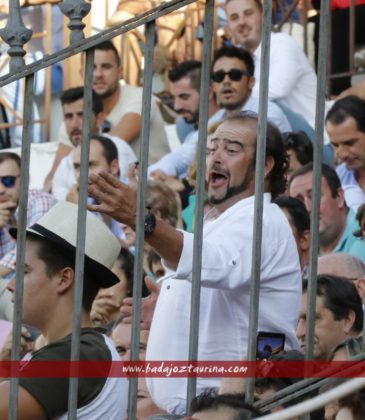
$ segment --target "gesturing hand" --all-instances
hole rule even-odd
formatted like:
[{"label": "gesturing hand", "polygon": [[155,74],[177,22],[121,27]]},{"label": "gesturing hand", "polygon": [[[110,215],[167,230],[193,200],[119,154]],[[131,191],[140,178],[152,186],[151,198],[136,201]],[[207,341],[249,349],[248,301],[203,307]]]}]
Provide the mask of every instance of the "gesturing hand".
[{"label": "gesturing hand", "polygon": [[[151,293],[148,297],[142,298],[141,305],[141,330],[149,330],[151,325],[152,320],[154,311],[159,293],[160,287],[148,276],[145,277],[145,282],[147,286]],[[131,323],[133,314],[133,298],[125,298],[122,305],[121,310],[122,314],[126,317],[122,319],[124,323]]]},{"label": "gesturing hand", "polygon": [[88,194],[96,200],[98,204],[92,204],[88,205],[88,210],[103,213],[122,223],[126,224],[135,230],[136,208],[136,190],[121,182],[114,176],[103,171],[104,172],[90,174],[89,181]]}]

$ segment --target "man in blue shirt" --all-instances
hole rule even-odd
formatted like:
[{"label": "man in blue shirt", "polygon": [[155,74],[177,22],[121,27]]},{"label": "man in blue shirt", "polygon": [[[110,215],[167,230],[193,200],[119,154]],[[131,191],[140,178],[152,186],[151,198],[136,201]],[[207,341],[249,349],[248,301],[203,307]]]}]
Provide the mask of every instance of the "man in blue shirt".
[{"label": "man in blue shirt", "polygon": [[[347,206],[339,178],[335,170],[323,163],[322,170],[319,235],[320,254],[327,254],[333,252],[343,252],[357,257],[365,263],[365,241],[354,236],[352,233],[360,228],[356,220],[354,211]],[[313,168],[313,164],[311,163],[300,168],[294,172],[290,181],[289,190],[289,195],[303,201],[308,211],[311,212]]]}]

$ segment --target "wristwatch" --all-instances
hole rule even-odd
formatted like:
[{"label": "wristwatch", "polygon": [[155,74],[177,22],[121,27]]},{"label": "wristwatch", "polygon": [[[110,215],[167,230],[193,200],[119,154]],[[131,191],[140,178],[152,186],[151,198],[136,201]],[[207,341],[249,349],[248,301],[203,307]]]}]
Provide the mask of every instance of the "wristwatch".
[{"label": "wristwatch", "polygon": [[152,210],[150,207],[146,207],[147,213],[145,217],[144,226],[144,231],[145,235],[148,235],[153,233],[155,229],[156,225],[156,218],[154,214],[153,215]]}]

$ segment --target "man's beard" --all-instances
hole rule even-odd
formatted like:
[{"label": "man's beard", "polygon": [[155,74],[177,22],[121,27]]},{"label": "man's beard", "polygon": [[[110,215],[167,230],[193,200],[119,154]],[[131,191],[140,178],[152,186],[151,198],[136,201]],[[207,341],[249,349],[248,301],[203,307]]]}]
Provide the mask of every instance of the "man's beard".
[{"label": "man's beard", "polygon": [[189,124],[194,124],[198,122],[199,116],[199,111],[193,112],[188,111],[189,115],[190,116],[183,116],[184,121]]},{"label": "man's beard", "polygon": [[116,82],[118,83],[112,85],[108,90],[103,93],[98,94],[98,95],[101,99],[105,99],[111,96],[117,91],[119,84],[119,82]]},{"label": "man's beard", "polygon": [[222,203],[235,196],[247,190],[247,189],[251,182],[253,177],[254,177],[255,167],[255,160],[253,159],[248,167],[244,178],[241,184],[237,186],[233,187],[228,187],[227,191],[224,197],[219,198],[209,197],[209,202],[214,205],[222,204]]}]

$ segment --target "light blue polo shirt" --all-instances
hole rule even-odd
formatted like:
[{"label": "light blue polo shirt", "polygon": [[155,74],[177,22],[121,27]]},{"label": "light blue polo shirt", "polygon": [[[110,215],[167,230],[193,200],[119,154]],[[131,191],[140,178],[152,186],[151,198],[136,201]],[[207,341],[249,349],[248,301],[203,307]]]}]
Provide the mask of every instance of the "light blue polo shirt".
[{"label": "light blue polo shirt", "polygon": [[347,216],[345,229],[333,252],[342,252],[354,256],[358,258],[365,263],[365,240],[358,238],[353,235],[354,232],[359,229],[359,225],[355,217],[355,212],[350,208]]}]

